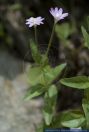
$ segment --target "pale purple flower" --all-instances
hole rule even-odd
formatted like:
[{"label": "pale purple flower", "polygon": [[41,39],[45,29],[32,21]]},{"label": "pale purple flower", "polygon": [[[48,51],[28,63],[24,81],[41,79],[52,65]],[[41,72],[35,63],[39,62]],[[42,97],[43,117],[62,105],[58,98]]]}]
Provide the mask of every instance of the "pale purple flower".
[{"label": "pale purple flower", "polygon": [[32,17],[28,19],[26,19],[26,24],[30,26],[28,27],[36,26],[42,24],[44,23],[42,21],[45,19],[41,17],[35,17],[37,18]]},{"label": "pale purple flower", "polygon": [[57,7],[53,9],[52,7],[50,10],[50,12],[53,17],[54,17],[56,23],[57,21],[58,23],[58,21],[63,19],[68,16],[68,13],[63,13],[63,9],[61,8],[58,9]]}]

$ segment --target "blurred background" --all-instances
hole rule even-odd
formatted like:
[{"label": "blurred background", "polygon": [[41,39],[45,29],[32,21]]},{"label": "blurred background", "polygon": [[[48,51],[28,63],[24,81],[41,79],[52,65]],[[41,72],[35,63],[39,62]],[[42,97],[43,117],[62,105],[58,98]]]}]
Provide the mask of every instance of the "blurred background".
[{"label": "blurred background", "polygon": [[[29,65],[34,62],[31,55],[30,46],[30,38],[34,39],[34,33],[33,28],[29,29],[25,24],[26,19],[32,16],[36,17],[41,16],[45,18],[45,24],[38,27],[38,33],[39,49],[43,54],[47,48],[47,44],[51,33],[53,23],[53,19],[48,10],[52,7],[62,7],[64,10],[64,12],[68,12],[69,14],[68,18],[58,23],[55,30],[54,40],[50,51],[49,56],[50,63],[53,67],[63,62],[67,62],[68,66],[66,72],[64,76],[69,77],[79,75],[89,75],[89,51],[83,47],[84,43],[83,38],[81,31],[81,25],[85,27],[88,33],[89,31],[89,2],[86,0],[0,0],[0,132],[35,132],[36,125],[39,125],[42,119],[41,111],[43,104],[42,97],[28,101],[23,101],[23,98],[28,88],[29,88],[27,76],[26,76]],[[64,110],[72,108],[80,107],[83,94],[84,93],[77,90],[73,90],[69,88],[62,87],[58,95],[57,104],[57,112]]]}]

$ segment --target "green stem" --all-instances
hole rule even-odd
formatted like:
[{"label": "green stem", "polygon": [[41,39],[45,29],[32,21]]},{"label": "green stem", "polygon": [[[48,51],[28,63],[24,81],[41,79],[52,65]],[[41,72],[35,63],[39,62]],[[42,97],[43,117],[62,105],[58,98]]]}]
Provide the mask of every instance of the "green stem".
[{"label": "green stem", "polygon": [[55,29],[56,22],[54,20],[54,23],[51,35],[48,45],[47,52],[46,53],[46,57],[48,55],[51,45],[54,33],[54,29]]},{"label": "green stem", "polygon": [[35,36],[35,40],[36,44],[38,44],[37,35],[37,30],[36,26],[34,26]]}]

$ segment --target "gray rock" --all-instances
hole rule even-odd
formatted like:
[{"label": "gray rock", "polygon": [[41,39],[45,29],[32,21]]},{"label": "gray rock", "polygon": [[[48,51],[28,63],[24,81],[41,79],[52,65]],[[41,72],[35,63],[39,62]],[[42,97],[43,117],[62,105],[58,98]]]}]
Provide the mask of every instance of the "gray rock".
[{"label": "gray rock", "polygon": [[43,104],[43,100],[41,98],[30,100],[32,101],[24,101],[23,98],[29,86],[27,77],[26,72],[26,70],[29,65],[30,64],[25,64],[25,68],[23,73],[20,68],[22,64],[22,61],[17,59],[17,58],[10,56],[10,54],[8,53],[0,53],[1,54],[0,57],[0,132],[35,132],[35,126],[40,124],[42,119],[41,109]]}]

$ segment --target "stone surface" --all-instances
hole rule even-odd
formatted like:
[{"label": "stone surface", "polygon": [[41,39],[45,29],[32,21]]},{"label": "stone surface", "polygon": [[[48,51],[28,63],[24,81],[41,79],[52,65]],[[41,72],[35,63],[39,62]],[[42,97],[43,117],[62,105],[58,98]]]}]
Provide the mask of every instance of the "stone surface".
[{"label": "stone surface", "polygon": [[32,101],[24,101],[23,98],[29,86],[27,79],[26,72],[26,66],[27,68],[29,64],[25,64],[25,66],[24,73],[21,69],[22,63],[23,65],[22,61],[17,59],[18,58],[12,57],[9,53],[5,52],[7,53],[0,52],[0,132],[35,132],[35,126],[40,124],[42,117],[41,110],[43,102],[41,98],[30,100]]}]

